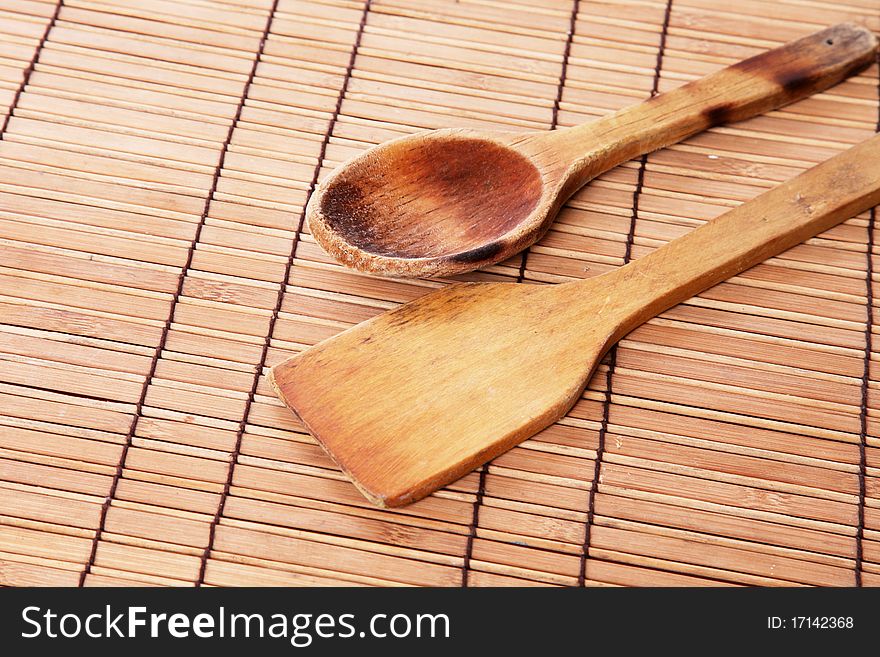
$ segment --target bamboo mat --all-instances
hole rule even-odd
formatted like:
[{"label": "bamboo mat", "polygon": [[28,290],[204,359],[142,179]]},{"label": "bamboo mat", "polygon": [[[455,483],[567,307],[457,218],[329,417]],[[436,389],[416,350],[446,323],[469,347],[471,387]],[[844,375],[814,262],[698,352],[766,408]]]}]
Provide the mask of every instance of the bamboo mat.
[{"label": "bamboo mat", "polygon": [[[318,248],[303,221],[303,207],[319,178],[341,161],[376,142],[424,128],[471,126],[531,130],[573,125],[634,103],[745,57],[836,22],[850,19],[880,31],[880,0],[618,0],[63,0],[1,0],[0,22],[0,583],[19,585],[879,585],[880,576],[880,388],[875,215],[865,213],[703,294],[641,327],[611,352],[567,418],[450,487],[402,511],[381,511],[365,502],[272,394],[264,373],[282,358],[448,281],[377,279],[342,269]],[[637,257],[878,130],[877,66],[827,92],[746,123],[720,127],[604,175],[574,197],[544,239],[520,257],[463,278],[548,283],[597,275]]]}]

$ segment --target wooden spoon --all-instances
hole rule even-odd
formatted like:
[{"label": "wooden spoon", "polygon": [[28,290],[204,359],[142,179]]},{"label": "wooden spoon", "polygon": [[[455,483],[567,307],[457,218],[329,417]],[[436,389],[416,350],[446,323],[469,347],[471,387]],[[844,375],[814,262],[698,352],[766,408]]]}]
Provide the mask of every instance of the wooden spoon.
[{"label": "wooden spoon", "polygon": [[880,136],[876,136],[713,220],[624,267],[590,279],[558,285],[533,285],[510,283],[475,283],[452,285],[369,320],[276,366],[269,375],[278,394],[369,499],[384,507],[411,503],[461,476],[559,419],[576,402],[595,366],[614,343],[637,326],[666,309],[880,202]]},{"label": "wooden spoon", "polygon": [[408,277],[455,274],[502,261],[542,237],[563,203],[587,181],[627,160],[676,142],[716,124],[743,120],[828,88],[872,63],[877,41],[868,28],[842,23],[757,56],[589,124],[564,130],[522,133],[448,129],[419,133],[382,144],[341,165],[318,187],[307,208],[310,230],[321,246],[344,265],[378,274]]}]

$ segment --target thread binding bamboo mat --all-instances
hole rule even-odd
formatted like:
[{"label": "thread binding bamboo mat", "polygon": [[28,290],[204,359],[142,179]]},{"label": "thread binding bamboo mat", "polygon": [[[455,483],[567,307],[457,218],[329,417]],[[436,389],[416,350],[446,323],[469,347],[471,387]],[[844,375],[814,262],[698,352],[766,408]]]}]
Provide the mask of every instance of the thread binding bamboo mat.
[{"label": "thread binding bamboo mat", "polygon": [[[452,126],[547,129],[589,120],[826,25],[850,19],[880,31],[880,1],[720,0],[372,0],[6,0],[0,4],[0,512],[0,582],[12,585],[880,585],[880,372],[877,368],[875,213],[860,216],[671,310],[630,335],[607,357],[574,410],[559,423],[435,496],[395,513],[369,507],[272,394],[265,380],[266,367],[303,348],[448,281],[386,281],[343,270],[318,249],[303,221],[303,207],[322,174],[371,144],[419,129]],[[465,279],[550,283],[598,274],[620,266],[878,130],[877,66],[827,92],[746,123],[724,126],[612,171],[575,196],[544,239],[521,256]]]}]

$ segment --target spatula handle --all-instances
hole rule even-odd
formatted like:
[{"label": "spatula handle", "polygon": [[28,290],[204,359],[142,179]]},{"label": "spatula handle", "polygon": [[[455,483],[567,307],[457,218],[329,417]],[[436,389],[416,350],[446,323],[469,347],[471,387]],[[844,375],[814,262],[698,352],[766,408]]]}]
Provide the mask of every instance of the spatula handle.
[{"label": "spatula handle", "polygon": [[[672,144],[717,124],[739,121],[769,111],[828,88],[866,67],[874,60],[877,41],[871,30],[857,25],[844,23],[823,30],[748,59],[594,122],[554,133],[554,147],[564,151],[574,164],[568,183],[574,191],[599,172],[643,154]],[[605,145],[597,154],[595,149],[596,142]]]},{"label": "spatula handle", "polygon": [[880,203],[880,134],[816,166],[616,271],[615,294],[622,301],[617,310],[620,323],[619,337],[655,315],[732,276]]}]

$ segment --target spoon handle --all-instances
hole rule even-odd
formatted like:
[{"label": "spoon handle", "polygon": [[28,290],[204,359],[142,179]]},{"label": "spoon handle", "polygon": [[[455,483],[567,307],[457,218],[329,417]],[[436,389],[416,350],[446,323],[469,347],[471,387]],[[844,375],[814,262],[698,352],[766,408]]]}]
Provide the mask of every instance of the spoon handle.
[{"label": "spoon handle", "polygon": [[824,231],[841,222],[880,203],[880,135],[877,135],[818,165],[678,238],[609,275],[615,277],[616,297],[622,301],[615,311],[620,320],[617,339],[648,319],[708,288]]},{"label": "spoon handle", "polygon": [[[630,159],[674,143],[717,124],[738,121],[772,110],[830,87],[869,65],[874,60],[877,42],[871,30],[853,24],[841,23],[751,58],[588,124],[552,133],[555,146],[568,156],[565,161],[574,163],[568,183],[573,191],[600,173]],[[596,152],[595,143],[604,144],[600,151]]]}]

